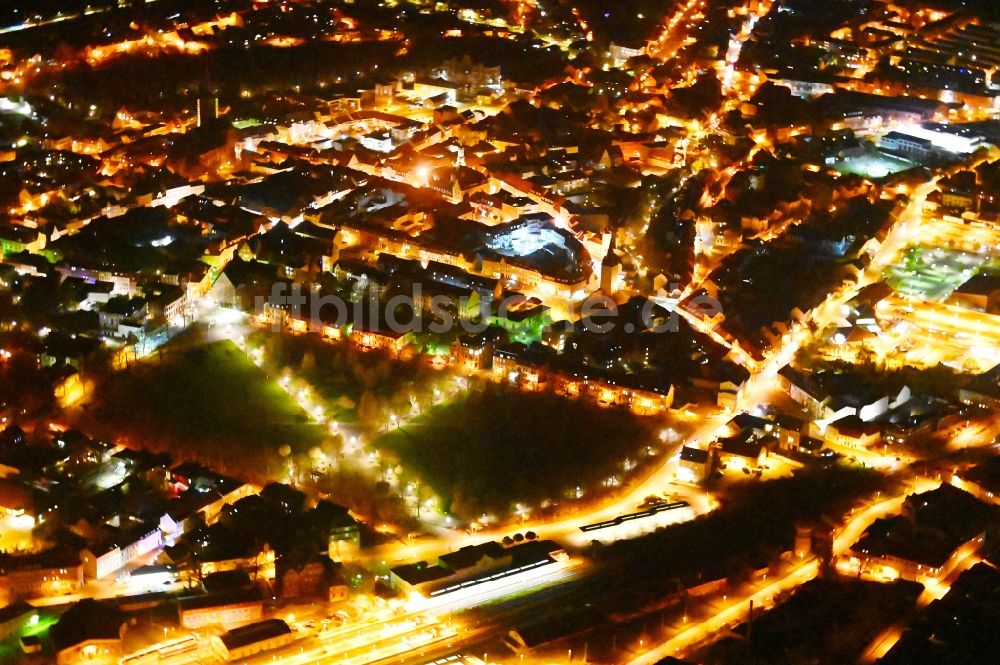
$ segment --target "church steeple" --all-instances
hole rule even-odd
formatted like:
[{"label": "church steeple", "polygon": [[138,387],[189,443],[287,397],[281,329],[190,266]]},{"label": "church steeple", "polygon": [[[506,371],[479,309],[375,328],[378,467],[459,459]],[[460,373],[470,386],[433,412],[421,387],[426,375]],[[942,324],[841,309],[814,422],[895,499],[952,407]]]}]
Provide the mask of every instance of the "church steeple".
[{"label": "church steeple", "polygon": [[612,232],[607,251],[601,263],[600,276],[600,289],[608,295],[613,295],[617,290],[619,278],[622,268],[622,263],[615,251],[616,245],[616,234]]}]

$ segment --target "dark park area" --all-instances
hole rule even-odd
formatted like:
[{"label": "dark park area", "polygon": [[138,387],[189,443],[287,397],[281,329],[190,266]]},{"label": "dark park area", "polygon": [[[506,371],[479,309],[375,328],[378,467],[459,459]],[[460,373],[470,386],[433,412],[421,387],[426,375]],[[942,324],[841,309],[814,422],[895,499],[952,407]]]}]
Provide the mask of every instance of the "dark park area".
[{"label": "dark park area", "polygon": [[434,407],[406,426],[391,431],[376,441],[376,447],[396,454],[407,468],[412,468],[444,498],[457,517],[472,518],[494,511],[507,512],[514,503],[556,505],[578,495],[588,497],[612,489],[604,483],[610,477],[624,478],[623,463],[627,458],[636,464],[642,449],[653,443],[660,421],[545,394],[529,395],[491,385],[447,404]]}]

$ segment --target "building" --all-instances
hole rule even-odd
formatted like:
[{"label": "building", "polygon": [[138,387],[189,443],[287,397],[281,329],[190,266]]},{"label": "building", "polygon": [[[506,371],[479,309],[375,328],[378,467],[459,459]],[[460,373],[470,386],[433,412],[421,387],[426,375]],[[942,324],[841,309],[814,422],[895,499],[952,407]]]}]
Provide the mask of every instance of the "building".
[{"label": "building", "polygon": [[169,502],[167,509],[159,522],[160,529],[168,536],[186,531],[190,526],[192,517],[200,514],[209,525],[214,521],[223,507],[260,491],[259,486],[217,473],[197,463],[183,463],[170,471],[169,490],[179,496]]},{"label": "building", "polygon": [[453,571],[442,565],[429,563],[425,561],[420,561],[415,563],[396,566],[390,570],[390,583],[393,588],[402,589],[413,592],[422,593],[433,584],[449,577]]},{"label": "building", "polygon": [[129,298],[123,296],[110,299],[99,311],[99,319],[101,328],[119,337],[122,324],[131,321],[140,322],[146,318],[148,312],[145,299],[139,297]]},{"label": "building", "polygon": [[514,384],[527,391],[538,391],[547,384],[548,376],[547,359],[536,353],[538,344],[528,348],[518,342],[494,350],[491,365],[493,380]]},{"label": "building", "polygon": [[390,77],[383,77],[376,80],[374,84],[373,92],[377,106],[384,106],[392,101],[395,97],[400,87],[400,80]]},{"label": "building", "polygon": [[824,444],[823,440],[809,436],[804,436],[801,440],[798,447],[798,452],[802,454],[813,456],[825,455],[824,450]]},{"label": "building", "polygon": [[[619,407],[629,409],[638,415],[653,415],[663,413],[673,404],[674,390],[670,383],[665,386],[634,379],[630,377],[616,377],[614,381],[605,379],[587,378],[583,379],[579,391],[580,395],[591,400],[600,406],[609,407]],[[559,375],[550,372],[547,377],[551,380]]]},{"label": "building", "polygon": [[281,647],[293,641],[295,637],[293,632],[286,622],[280,619],[268,619],[233,629],[228,631],[218,638],[217,649],[224,660],[231,662],[241,661],[261,652]]},{"label": "building", "polygon": [[948,580],[944,597],[933,601],[908,623],[899,640],[877,661],[881,665],[914,665],[920,663],[975,663],[981,660],[983,653],[997,653],[1000,649],[1000,643],[992,629],[996,622],[986,617],[995,616],[1000,599],[1000,572],[991,562],[981,561],[962,571],[954,580]]},{"label": "building", "polygon": [[208,297],[222,306],[240,308],[249,312],[260,298],[262,302],[267,302],[271,294],[272,286],[277,280],[277,270],[275,266],[256,261],[245,261],[238,257],[228,263],[208,291]]},{"label": "building", "polygon": [[752,432],[744,432],[737,435],[720,439],[715,445],[719,460],[729,468],[736,468],[755,469],[761,467],[766,459],[769,446],[775,444],[775,438],[769,435],[762,437],[754,436]]},{"label": "building", "polygon": [[361,541],[361,531],[360,524],[350,513],[349,509],[345,507],[326,500],[320,500],[315,507],[304,516],[307,523],[321,533],[327,534],[328,550],[328,557],[334,561],[349,561],[355,559],[360,551]]},{"label": "building", "polygon": [[57,665],[92,665],[96,663],[117,663],[123,655],[122,638],[125,625],[125,617],[109,603],[90,599],[80,601],[62,615],[57,623],[50,629],[49,634],[55,648]]},{"label": "building", "polygon": [[166,490],[170,457],[168,453],[156,453],[143,449],[123,448],[115,452],[112,459],[116,460],[127,468],[132,477],[140,478],[158,490]]},{"label": "building", "polygon": [[804,433],[806,429],[807,422],[802,418],[792,415],[782,414],[775,418],[777,444],[779,449],[794,452],[799,451],[800,443],[805,437]]},{"label": "building", "polygon": [[825,95],[819,99],[819,105],[831,120],[835,127],[839,125],[856,130],[871,130],[886,126],[906,123],[916,124],[930,121],[945,110],[945,105],[936,100],[923,99],[915,96],[889,96],[840,89],[833,94]]},{"label": "building", "polygon": [[207,551],[199,551],[195,556],[199,571],[203,575],[208,575],[213,573],[240,570],[253,572],[256,576],[262,579],[273,579],[275,575],[275,552],[266,543],[260,547],[245,541],[218,541]]},{"label": "building", "polygon": [[0,640],[5,640],[12,635],[19,632],[38,621],[38,612],[36,608],[29,604],[23,601],[15,601],[15,602],[0,609]]},{"label": "building", "polygon": [[614,295],[619,289],[622,270],[622,264],[621,260],[614,251],[614,244],[613,241],[601,263],[600,274],[600,288],[605,294]]},{"label": "building", "polygon": [[806,99],[810,99],[829,94],[834,94],[838,88],[837,84],[843,82],[844,77],[829,75],[821,71],[798,70],[786,72],[767,78],[770,82],[776,85],[788,88],[794,96]]},{"label": "building", "polygon": [[901,515],[876,520],[846,554],[849,567],[856,571],[884,578],[900,578],[922,582],[929,580],[940,581],[947,577],[962,560],[979,550],[988,526],[995,523],[997,516],[996,507],[982,503],[970,494],[946,483],[936,489],[907,497]]},{"label": "building", "polygon": [[[114,286],[110,294],[112,298],[116,296],[123,296],[132,297],[137,293],[138,285],[134,275],[128,274],[122,272],[103,269],[101,267],[71,266],[64,262],[56,265],[56,270],[65,278],[75,277],[90,283],[109,283]],[[98,287],[97,291],[104,291]]]},{"label": "building", "polygon": [[484,370],[490,370],[492,366],[493,354],[496,347],[507,342],[508,337],[504,331],[498,328],[491,327],[480,333],[467,334],[458,338],[453,350],[453,356],[461,371],[471,374]]},{"label": "building", "polygon": [[86,548],[81,552],[80,557],[84,572],[88,578],[99,579],[115,573],[132,561],[162,547],[164,542],[162,532],[156,523],[139,524],[124,530],[97,544]]},{"label": "building", "polygon": [[385,350],[395,355],[399,355],[409,342],[412,336],[408,331],[400,330],[396,331],[384,328],[377,328],[354,325],[349,334],[349,340],[356,346],[363,350]]},{"label": "building", "polygon": [[0,259],[4,256],[24,252],[36,254],[42,251],[46,246],[47,236],[36,229],[16,224],[5,224],[0,229]]},{"label": "building", "polygon": [[825,441],[829,444],[843,446],[849,448],[867,448],[877,443],[881,437],[881,426],[876,422],[867,422],[855,415],[850,415],[828,424],[824,436]]},{"label": "building", "polygon": [[284,600],[313,597],[328,597],[328,583],[333,574],[329,560],[316,560],[298,565],[285,564],[284,559],[278,561],[276,568],[276,579],[279,589],[279,597]]},{"label": "building", "polygon": [[933,144],[928,138],[918,137],[896,131],[890,131],[879,140],[879,147],[888,152],[919,160],[931,158],[935,152]]},{"label": "building", "polygon": [[8,589],[13,598],[49,597],[69,594],[78,590],[83,585],[83,570],[77,553],[64,549],[54,548],[43,552],[12,557],[6,564]]},{"label": "building", "polygon": [[733,417],[727,424],[728,430],[734,435],[739,435],[743,434],[753,437],[761,437],[770,434],[774,429],[774,423],[770,420],[766,418],[754,415],[750,413],[742,412]]},{"label": "building", "polygon": [[488,191],[490,184],[490,179],[478,171],[467,166],[461,166],[455,167],[445,166],[429,170],[427,177],[427,186],[440,194],[451,203],[459,203],[474,194]]},{"label": "building", "polygon": [[683,446],[680,452],[678,460],[678,479],[690,482],[703,482],[709,478],[714,469],[714,451],[696,448],[689,446]]},{"label": "building", "polygon": [[349,589],[347,581],[341,570],[337,569],[334,573],[330,580],[327,589],[327,602],[334,603],[347,600],[349,596]]},{"label": "building", "polygon": [[951,294],[949,299],[950,303],[963,307],[993,314],[1000,314],[1000,275],[978,274],[970,278]]},{"label": "building", "polygon": [[503,81],[500,66],[488,66],[474,61],[466,54],[463,58],[445,61],[431,71],[431,76],[459,86],[458,92],[465,97],[473,96],[481,92],[497,93],[502,91]]},{"label": "building", "polygon": [[206,575],[202,578],[202,585],[208,595],[215,595],[238,591],[246,591],[254,588],[255,583],[248,573],[243,570],[228,571],[213,573]]},{"label": "building", "polygon": [[635,58],[646,54],[647,50],[647,44],[642,41],[634,41],[636,42],[611,43],[609,50],[609,55],[614,67],[623,67],[631,58]]},{"label": "building", "polygon": [[1000,458],[992,457],[971,468],[961,470],[954,474],[950,481],[952,485],[970,494],[986,504],[1000,505]]},{"label": "building", "polygon": [[959,391],[959,398],[962,403],[988,409],[1000,407],[1000,365],[985,372],[975,376],[963,387]]},{"label": "building", "polygon": [[178,604],[178,617],[180,625],[184,628],[195,629],[211,625],[234,626],[260,620],[263,615],[263,598],[259,589],[255,588],[243,589],[217,594],[190,597],[180,600]]},{"label": "building", "polygon": [[[568,644],[570,640],[596,630],[613,630],[607,617],[596,607],[581,607],[573,611],[531,620],[510,630],[503,640],[504,645],[519,656],[522,662],[526,655],[537,658],[537,654],[553,651]],[[672,661],[668,659],[657,661],[656,665],[669,665]]]},{"label": "building", "polygon": [[151,318],[164,320],[175,325],[183,322],[188,302],[188,294],[186,290],[178,286],[171,285],[161,289],[148,299],[148,311]]},{"label": "building", "polygon": [[438,559],[438,563],[452,571],[454,576],[471,577],[492,573],[510,565],[513,560],[513,552],[496,541],[474,545],[465,546],[455,551],[442,555]]},{"label": "building", "polygon": [[786,365],[778,371],[778,378],[783,388],[788,391],[792,399],[803,407],[811,418],[821,418],[829,415],[826,400],[813,379],[811,375],[801,372],[790,365]]},{"label": "building", "polygon": [[976,173],[972,171],[962,171],[958,173],[941,179],[939,185],[941,196],[941,204],[946,208],[960,211],[969,210],[979,210],[980,188],[977,183]]},{"label": "building", "polygon": [[360,138],[360,142],[363,147],[376,152],[385,153],[391,152],[395,147],[390,130],[382,130],[369,133]]},{"label": "building", "polygon": [[412,94],[425,102],[435,102],[436,106],[456,103],[458,92],[462,87],[461,85],[447,81],[441,78],[422,78],[415,81],[413,84]]},{"label": "building", "polygon": [[424,561],[395,567],[390,570],[390,583],[396,588],[430,597],[440,596],[491,581],[555,563],[566,558],[565,550],[553,541],[526,541],[509,547],[497,542],[489,542],[463,547],[458,550],[441,556],[433,563]]},{"label": "building", "polygon": [[[592,267],[586,247],[569,232],[557,226],[548,212],[538,215],[529,215],[513,223],[492,226],[478,225],[466,219],[442,217],[434,220],[435,233],[422,232],[411,234],[350,218],[337,222],[341,224],[338,243],[343,248],[361,245],[372,260],[382,253],[423,263],[435,262],[448,265],[474,275],[500,281],[510,290],[536,289],[542,293],[571,295],[582,293],[590,282]],[[460,244],[440,242],[449,226],[462,240]],[[461,182],[453,181],[444,184],[449,188]],[[409,215],[400,215],[393,218],[402,220]]]},{"label": "building", "polygon": [[199,96],[196,100],[196,127],[202,127],[203,125],[216,120],[220,117],[219,110],[219,101],[217,97]]},{"label": "building", "polygon": [[880,147],[886,151],[920,159],[943,156],[969,155],[985,145],[985,137],[960,129],[955,129],[950,125],[927,123],[920,125],[914,125],[888,132],[880,141]]}]

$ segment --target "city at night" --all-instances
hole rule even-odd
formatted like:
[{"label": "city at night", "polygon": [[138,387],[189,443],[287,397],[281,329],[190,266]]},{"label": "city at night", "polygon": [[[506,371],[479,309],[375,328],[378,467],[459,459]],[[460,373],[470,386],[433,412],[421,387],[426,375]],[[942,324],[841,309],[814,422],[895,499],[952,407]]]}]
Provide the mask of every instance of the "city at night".
[{"label": "city at night", "polygon": [[0,665],[991,665],[1000,662],[1000,3],[996,0],[3,0],[0,4]]}]

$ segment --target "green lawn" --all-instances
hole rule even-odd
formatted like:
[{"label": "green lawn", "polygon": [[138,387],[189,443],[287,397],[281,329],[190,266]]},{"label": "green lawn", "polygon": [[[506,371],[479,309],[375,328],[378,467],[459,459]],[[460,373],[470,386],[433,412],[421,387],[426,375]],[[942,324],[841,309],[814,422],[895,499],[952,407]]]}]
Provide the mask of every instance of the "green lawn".
[{"label": "green lawn", "polygon": [[181,452],[189,450],[208,457],[228,458],[232,456],[274,452],[282,444],[289,444],[293,451],[302,451],[318,443],[324,432],[309,421],[307,415],[278,385],[274,377],[269,377],[254,365],[236,345],[229,341],[198,344],[185,335],[164,347],[161,358],[154,357],[132,369],[115,374],[97,389],[85,419],[112,436],[125,436],[136,443]]},{"label": "green lawn", "polygon": [[515,501],[537,506],[547,499],[565,503],[567,494],[579,486],[587,499],[607,490],[601,483],[613,475],[624,481],[623,461],[647,459],[638,452],[653,444],[661,420],[637,417],[630,413],[574,401],[547,394],[526,394],[490,386],[473,391],[455,401],[434,407],[404,427],[387,433],[375,442],[376,448],[397,455],[405,469],[412,469],[442,497],[445,506],[462,518],[476,517],[483,512],[506,513]]},{"label": "green lawn", "polygon": [[843,174],[850,174],[857,175],[874,180],[878,180],[890,175],[916,167],[916,164],[907,160],[876,151],[872,151],[856,157],[851,157],[833,164],[833,168]]}]

